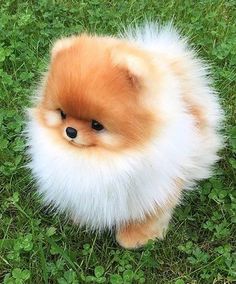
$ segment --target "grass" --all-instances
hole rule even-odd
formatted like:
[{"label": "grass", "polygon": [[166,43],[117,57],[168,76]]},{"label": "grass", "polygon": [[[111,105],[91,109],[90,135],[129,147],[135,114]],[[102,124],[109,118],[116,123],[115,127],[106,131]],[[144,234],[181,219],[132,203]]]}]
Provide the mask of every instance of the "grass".
[{"label": "grass", "polygon": [[[236,66],[236,38],[235,29],[236,5],[234,0],[170,1],[135,0],[123,1],[114,0],[66,1],[20,1],[6,0],[1,2],[0,13],[0,139],[0,283],[57,283],[61,284],[90,283],[159,283],[172,283],[177,284],[192,283],[236,283],[235,225],[236,221],[236,155],[236,128],[235,124],[236,94],[235,70]],[[145,248],[135,251],[123,250],[114,242],[114,238],[108,234],[99,235],[80,230],[60,216],[48,214],[35,193],[35,187],[28,170],[24,166],[27,160],[24,154],[25,142],[21,134],[24,124],[24,108],[29,105],[29,99],[48,59],[48,51],[52,41],[60,36],[85,31],[114,34],[120,31],[124,25],[141,22],[146,19],[157,20],[162,23],[172,19],[177,27],[190,37],[191,43],[198,49],[201,56],[212,63],[212,74],[226,114],[224,133],[226,137],[226,146],[222,153],[222,159],[216,168],[215,176],[208,180],[199,184],[198,189],[186,197],[184,202],[176,211],[167,237],[164,241],[148,244]]]}]

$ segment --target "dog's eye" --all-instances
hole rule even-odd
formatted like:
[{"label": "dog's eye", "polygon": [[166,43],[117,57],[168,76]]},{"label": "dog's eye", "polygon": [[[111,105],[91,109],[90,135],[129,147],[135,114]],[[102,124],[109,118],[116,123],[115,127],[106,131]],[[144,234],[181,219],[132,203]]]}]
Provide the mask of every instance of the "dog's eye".
[{"label": "dog's eye", "polygon": [[92,128],[97,131],[100,131],[104,129],[104,126],[97,121],[96,120],[92,120],[91,125]]},{"label": "dog's eye", "polygon": [[61,116],[62,119],[65,119],[66,118],[66,114],[60,109],[59,109]]}]

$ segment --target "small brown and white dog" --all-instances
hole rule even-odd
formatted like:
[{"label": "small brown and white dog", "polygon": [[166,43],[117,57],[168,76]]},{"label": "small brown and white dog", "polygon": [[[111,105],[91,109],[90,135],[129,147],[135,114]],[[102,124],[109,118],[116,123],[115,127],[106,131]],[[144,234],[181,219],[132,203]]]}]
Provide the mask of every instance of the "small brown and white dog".
[{"label": "small brown and white dog", "polygon": [[128,30],[123,35],[118,37],[89,35],[85,34],[60,39],[54,45],[51,52],[51,62],[35,98],[34,107],[29,111],[28,132],[29,153],[31,157],[30,167],[38,183],[39,191],[46,203],[67,214],[77,223],[93,229],[115,229],[117,242],[125,248],[135,248],[146,244],[149,239],[163,238],[174,209],[180,201],[184,190],[192,188],[196,181],[210,177],[212,165],[218,160],[217,152],[223,143],[218,131],[222,114],[215,91],[211,87],[206,67],[171,26],[160,28],[155,24],[150,23],[141,27]]}]

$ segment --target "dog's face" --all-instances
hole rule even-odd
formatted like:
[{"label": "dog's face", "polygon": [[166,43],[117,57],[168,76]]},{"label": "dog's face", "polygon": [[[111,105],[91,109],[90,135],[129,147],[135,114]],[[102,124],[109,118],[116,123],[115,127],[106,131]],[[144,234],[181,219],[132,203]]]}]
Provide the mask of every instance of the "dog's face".
[{"label": "dog's face", "polygon": [[56,139],[55,143],[67,144],[84,150],[93,147],[106,149],[114,151],[130,147],[138,147],[150,139],[157,124],[158,119],[148,100],[148,80],[154,71],[148,61],[147,55],[134,47],[122,41],[109,38],[100,38],[83,35],[78,37],[63,39],[57,42],[52,50],[51,64],[45,79],[42,97],[35,109],[37,119],[43,127],[47,128],[49,134]]}]

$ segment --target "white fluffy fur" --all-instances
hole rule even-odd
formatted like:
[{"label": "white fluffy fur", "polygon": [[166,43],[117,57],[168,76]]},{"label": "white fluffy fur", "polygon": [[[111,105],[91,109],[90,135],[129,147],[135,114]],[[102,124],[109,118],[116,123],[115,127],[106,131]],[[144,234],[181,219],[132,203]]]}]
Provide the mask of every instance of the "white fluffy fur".
[{"label": "white fluffy fur", "polygon": [[[30,166],[39,186],[39,191],[47,203],[52,204],[61,211],[65,211],[81,224],[96,229],[111,228],[115,226],[120,226],[124,221],[142,219],[146,213],[154,211],[157,205],[161,207],[175,194],[176,178],[183,179],[185,189],[190,188],[195,181],[209,177],[212,166],[218,158],[216,154],[222,143],[217,132],[221,114],[215,93],[209,85],[204,66],[170,26],[160,30],[153,23],[144,27],[129,31],[124,36],[146,50],[155,54],[156,62],[165,72],[169,73],[158,96],[153,95],[157,111],[161,112],[166,118],[166,125],[156,137],[140,150],[128,150],[121,154],[117,154],[104,151],[103,159],[98,159],[92,152],[82,151],[76,152],[73,147],[64,147],[60,144],[55,144],[50,135],[50,131],[46,129],[32,116],[28,124],[29,148],[29,153],[32,158]],[[186,75],[184,79],[191,91],[188,95],[190,99],[203,109],[207,120],[208,126],[204,132],[199,132],[195,125],[193,117],[188,113],[182,100],[181,81],[171,70],[169,66],[174,59],[183,63]]]}]

